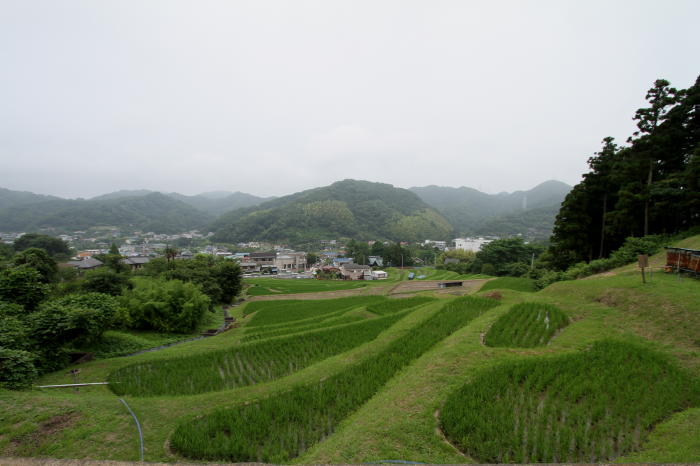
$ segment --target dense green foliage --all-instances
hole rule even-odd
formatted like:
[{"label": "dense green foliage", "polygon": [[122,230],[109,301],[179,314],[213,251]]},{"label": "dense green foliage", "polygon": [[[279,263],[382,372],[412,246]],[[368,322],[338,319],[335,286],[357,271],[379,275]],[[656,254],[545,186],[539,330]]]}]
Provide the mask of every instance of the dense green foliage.
[{"label": "dense green foliage", "polygon": [[131,229],[135,227],[142,230],[160,233],[175,233],[202,227],[212,220],[212,216],[182,202],[158,193],[152,193],[147,195],[106,200],[82,200],[53,199],[26,205],[0,208],[0,223],[5,231],[18,231],[37,230],[48,227],[72,231],[98,226],[113,226]]},{"label": "dense green foliage", "polygon": [[70,248],[66,242],[58,238],[41,234],[29,233],[21,236],[21,237],[14,241],[13,246],[16,251],[20,252],[32,248],[39,248],[45,250],[50,256],[68,256],[71,252]]},{"label": "dense green foliage", "polygon": [[575,263],[605,257],[622,245],[626,238],[660,234],[671,234],[700,225],[700,115],[697,111],[700,100],[700,77],[694,85],[684,90],[675,90],[664,80],[657,80],[647,94],[648,107],[640,109],[635,114],[639,130],[628,141],[628,146],[618,146],[611,137],[604,138],[602,150],[589,159],[590,170],[566,198],[556,220],[552,242],[552,264],[562,270]]},{"label": "dense green foliage", "polygon": [[284,462],[295,457],[335,430],[337,425],[369,399],[394,375],[437,343],[494,305],[494,301],[465,296],[449,303],[426,321],[393,342],[386,350],[318,383],[298,386],[291,390],[255,403],[217,410],[208,415],[181,423],[173,434],[171,441],[176,451],[190,458],[205,459],[220,459],[245,462],[249,461]]},{"label": "dense green foliage", "polygon": [[120,299],[123,307],[128,310],[127,325],[134,328],[143,329],[150,329],[165,332],[173,332],[186,333],[193,330],[209,308],[210,300],[196,285],[178,280],[172,280],[133,278],[134,287],[123,294]]},{"label": "dense green foliage", "polygon": [[366,321],[282,338],[276,338],[220,351],[168,360],[160,360],[155,363],[141,363],[120,368],[110,375],[111,388],[118,395],[148,396],[169,395],[186,395],[226,389],[270,381],[297,371],[326,358],[341,353],[373,339],[403,316],[403,313],[395,312],[385,317]]},{"label": "dense green foliage", "polygon": [[503,193],[494,195],[490,195],[471,188],[464,187],[456,188],[432,186],[411,188],[423,201],[435,208],[448,219],[459,235],[497,235],[508,236],[521,234],[529,238],[543,239],[548,237],[558,208],[571,187],[563,183],[555,181],[547,181],[528,191],[518,191],[508,194]]},{"label": "dense green foliage", "polygon": [[34,269],[26,266],[20,266],[7,269],[0,271],[0,300],[18,304],[25,307],[30,310],[34,309],[49,293],[49,288],[46,284],[42,282],[42,277],[40,273]]},{"label": "dense green foliage", "polygon": [[200,254],[189,260],[172,260],[177,252],[172,248],[168,248],[169,257],[152,259],[139,274],[169,280],[179,280],[196,284],[209,298],[211,306],[219,303],[230,304],[235,296],[241,293],[242,287],[242,277],[240,267],[237,262],[222,258],[218,258],[210,255]]},{"label": "dense green foliage", "polygon": [[450,397],[441,411],[441,423],[447,437],[476,460],[485,463],[556,463],[560,462],[585,463],[605,462],[639,447],[652,427],[678,410],[700,404],[700,390],[697,383],[664,356],[643,347],[614,341],[603,341],[595,344],[587,351],[568,355],[507,363],[485,371]]},{"label": "dense green foliage", "polygon": [[[544,247],[530,243],[525,243],[522,238],[503,238],[491,242],[482,246],[476,255],[471,269],[476,273],[483,273],[489,275],[505,275],[520,276],[528,272],[533,256],[536,257],[544,250]],[[496,273],[488,273],[492,271]]]},{"label": "dense green foliage", "polygon": [[253,239],[271,241],[285,240],[293,244],[322,239],[341,237],[350,237],[361,239],[418,240],[429,237],[443,238],[451,235],[452,227],[443,217],[408,190],[397,188],[387,184],[350,180],[344,180],[326,187],[313,189],[269,201],[252,208],[238,210],[222,216],[213,226],[217,240],[235,242]]},{"label": "dense green foliage", "polygon": [[58,267],[56,263],[44,249],[33,247],[24,250],[18,253],[14,256],[13,261],[15,266],[25,266],[35,270],[41,275],[42,282],[47,283],[55,281],[58,275]]},{"label": "dense green foliage", "polygon": [[485,344],[494,347],[533,347],[547,344],[556,333],[556,332],[569,324],[569,319],[561,310],[554,306],[541,303],[521,303],[514,306],[505,314],[500,317],[490,328],[485,337]]},{"label": "dense green foliage", "polygon": [[36,357],[34,354],[26,351],[4,348],[0,345],[0,389],[4,388],[9,389],[19,389],[28,388],[36,378],[38,374],[34,364]]}]

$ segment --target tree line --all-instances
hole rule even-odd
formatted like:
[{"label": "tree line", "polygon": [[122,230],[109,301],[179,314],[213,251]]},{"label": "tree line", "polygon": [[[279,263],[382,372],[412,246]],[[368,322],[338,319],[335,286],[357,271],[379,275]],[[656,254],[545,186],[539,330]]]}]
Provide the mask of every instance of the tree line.
[{"label": "tree line", "polygon": [[667,80],[657,79],[646,95],[647,106],[639,109],[633,114],[638,128],[621,146],[611,137],[605,137],[602,142],[602,149],[587,160],[590,170],[567,196],[556,218],[551,243],[549,264],[560,271],[579,262],[604,258],[623,245],[627,238],[655,235],[672,235],[700,225],[700,76],[693,85],[687,89],[675,89]]},{"label": "tree line", "polygon": [[189,260],[173,260],[172,255],[154,259],[140,270],[133,271],[122,263],[115,246],[101,258],[106,266],[81,274],[71,268],[59,267],[55,259],[65,257],[70,248],[59,240],[41,235],[25,235],[9,247],[0,248],[0,388],[21,388],[30,385],[40,374],[57,370],[68,365],[73,354],[90,348],[100,342],[104,331],[111,329],[135,329],[177,334],[192,333],[216,304],[228,304],[240,293],[242,286],[240,266],[233,261],[201,255]]}]

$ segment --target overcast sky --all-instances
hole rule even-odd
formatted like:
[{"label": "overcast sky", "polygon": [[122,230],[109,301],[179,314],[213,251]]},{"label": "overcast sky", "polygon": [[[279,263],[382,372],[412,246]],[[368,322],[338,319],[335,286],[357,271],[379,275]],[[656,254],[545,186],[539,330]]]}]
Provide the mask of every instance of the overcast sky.
[{"label": "overcast sky", "polygon": [[120,189],[149,189],[193,194],[215,190],[237,190],[258,195],[282,195],[348,178],[385,182],[404,187],[429,185],[468,186],[488,192],[524,190],[550,178],[576,184],[603,137],[611,135],[623,142],[634,129],[633,112],[644,104],[644,94],[656,78],[664,77],[677,87],[689,87],[700,73],[700,1],[495,1],[385,0],[310,1],[0,0],[0,187],[70,197],[88,197]]}]

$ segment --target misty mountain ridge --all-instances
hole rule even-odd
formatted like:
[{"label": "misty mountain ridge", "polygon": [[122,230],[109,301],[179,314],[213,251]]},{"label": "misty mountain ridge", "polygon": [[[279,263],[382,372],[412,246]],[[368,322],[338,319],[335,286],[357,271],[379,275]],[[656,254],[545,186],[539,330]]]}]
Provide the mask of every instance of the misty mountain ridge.
[{"label": "misty mountain ridge", "polygon": [[264,198],[240,192],[212,191],[192,196],[148,190],[121,190],[87,199],[68,199],[0,188],[0,231],[29,231],[47,228],[73,230],[105,225],[166,233],[195,229],[212,229],[221,241],[275,240],[332,237],[347,237],[393,239],[447,239],[451,236],[475,234],[504,236],[518,234],[540,238],[548,237],[560,204],[570,187],[559,181],[546,181],[529,190],[509,193],[487,194],[468,187],[443,187],[434,185],[404,189],[387,184],[353,180],[343,180],[322,188],[316,188],[277,198]]},{"label": "misty mountain ridge", "polygon": [[[562,202],[572,187],[564,183],[553,179],[542,183],[527,191],[516,191],[509,193],[487,194],[467,186],[458,188],[437,186],[415,187],[409,189],[414,192],[424,201],[439,211],[454,227],[457,233],[461,235],[475,234],[501,236],[508,234],[521,234],[532,237],[544,238],[549,236],[556,215]],[[515,228],[505,228],[509,221],[520,227]]]}]

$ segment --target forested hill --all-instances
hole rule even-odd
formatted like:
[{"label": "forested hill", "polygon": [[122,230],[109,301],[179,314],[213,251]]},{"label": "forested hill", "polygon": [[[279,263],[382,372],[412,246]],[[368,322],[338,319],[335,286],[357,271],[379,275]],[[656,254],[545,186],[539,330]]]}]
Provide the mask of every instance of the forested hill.
[{"label": "forested hill", "polygon": [[425,202],[438,210],[454,227],[458,234],[506,235],[521,234],[532,237],[546,238],[550,235],[555,216],[561,204],[571,187],[561,181],[549,180],[527,191],[516,191],[512,193],[487,194],[472,188],[464,187],[459,188],[432,186],[409,188]]},{"label": "forested hill", "polygon": [[[11,207],[17,207],[30,204],[54,200],[62,200],[58,197],[45,195],[41,195],[25,191],[16,191],[3,188],[0,188],[0,209]],[[2,231],[1,227],[0,231]]]},{"label": "forested hill", "polygon": [[159,233],[172,233],[205,227],[214,217],[180,201],[159,193],[152,193],[144,196],[120,197],[104,200],[73,200],[56,198],[0,209],[0,231],[35,231],[45,228],[72,231],[98,226],[112,226],[134,230],[153,231]]},{"label": "forested hill", "polygon": [[[218,191],[198,194],[190,196],[174,192],[162,194],[185,203],[202,211],[213,215],[217,215],[240,208],[251,207],[273,198],[264,198],[245,193],[239,192]],[[105,200],[129,197],[143,196],[156,192],[148,190],[121,190],[92,198],[92,200]]]},{"label": "forested hill", "polygon": [[447,239],[453,235],[452,227],[445,218],[410,191],[387,184],[353,180],[344,180],[325,187],[312,189],[275,199],[251,208],[237,210],[224,215],[215,222],[212,228],[219,241],[235,241],[254,240],[301,242],[327,238],[350,237],[358,239],[421,240],[426,238]]}]

